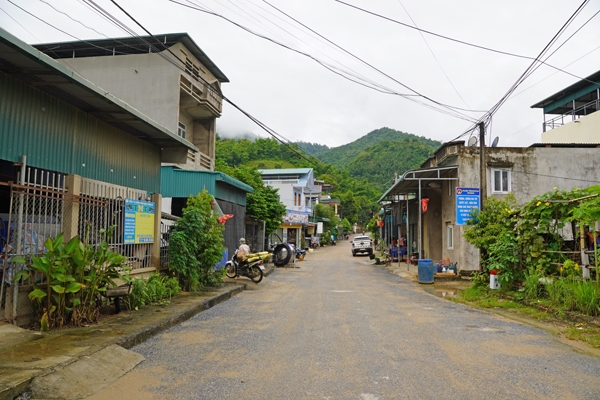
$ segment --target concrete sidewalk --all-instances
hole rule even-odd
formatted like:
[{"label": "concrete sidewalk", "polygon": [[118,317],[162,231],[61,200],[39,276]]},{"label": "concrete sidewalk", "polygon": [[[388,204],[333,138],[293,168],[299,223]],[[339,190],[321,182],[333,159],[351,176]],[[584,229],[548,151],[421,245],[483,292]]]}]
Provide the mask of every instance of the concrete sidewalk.
[{"label": "concrete sidewalk", "polygon": [[[226,282],[220,288],[211,288],[195,293],[183,293],[173,298],[168,306],[147,306],[131,312],[125,310],[119,314],[100,317],[99,323],[79,328],[67,328],[46,332],[34,332],[5,323],[0,323],[0,400],[11,400],[24,393],[32,391],[33,398],[47,398],[74,399],[87,397],[126,373],[143,360],[142,356],[126,350],[169,328],[190,318],[196,314],[230,298],[240,293],[253,283],[245,278],[235,281],[225,278]],[[264,275],[270,274],[274,269],[273,264],[268,264]]]}]

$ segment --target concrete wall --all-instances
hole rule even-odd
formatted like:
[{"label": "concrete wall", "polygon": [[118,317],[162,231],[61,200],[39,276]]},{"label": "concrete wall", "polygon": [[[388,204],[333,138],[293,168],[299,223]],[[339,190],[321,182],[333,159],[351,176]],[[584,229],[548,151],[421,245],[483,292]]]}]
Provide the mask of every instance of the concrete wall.
[{"label": "concrete wall", "polygon": [[72,69],[90,81],[133,106],[173,132],[177,132],[178,118],[179,88],[179,77],[181,72],[158,54],[137,54],[133,55],[122,55],[65,59],[56,60]]},{"label": "concrete wall", "polygon": [[214,159],[215,157],[215,140],[216,128],[215,130],[216,123],[215,118],[210,118],[206,119],[202,119],[194,121],[193,128],[193,134],[189,140],[203,153]]},{"label": "concrete wall", "polygon": [[[542,143],[600,143],[600,112],[596,112],[589,115],[568,123],[559,127],[542,133]],[[566,118],[570,118],[568,115]]]},{"label": "concrete wall", "polygon": [[[521,205],[533,198],[556,188],[560,190],[570,190],[574,188],[583,188],[597,184],[600,173],[600,168],[596,162],[600,155],[600,148],[539,148],[486,148],[486,157],[487,197],[505,198],[506,194],[492,194],[491,173],[495,167],[511,169],[511,192]],[[479,187],[479,149],[475,147],[462,147],[460,151],[459,164],[459,187]],[[462,237],[464,228],[455,226],[455,250],[448,255],[455,254],[454,258],[450,256],[451,260],[459,260],[459,269],[472,270],[479,270],[479,251],[465,241]],[[444,218],[448,221],[455,221],[454,199],[449,199],[443,207],[444,211]]]},{"label": "concrete wall", "polygon": [[443,240],[443,224],[441,216],[442,214],[442,208],[441,189],[426,189],[422,197],[426,197],[429,198],[428,207],[427,211],[423,214],[423,221],[424,231],[423,240],[424,238],[423,248],[425,251],[424,257],[432,259],[436,262],[442,258]]}]

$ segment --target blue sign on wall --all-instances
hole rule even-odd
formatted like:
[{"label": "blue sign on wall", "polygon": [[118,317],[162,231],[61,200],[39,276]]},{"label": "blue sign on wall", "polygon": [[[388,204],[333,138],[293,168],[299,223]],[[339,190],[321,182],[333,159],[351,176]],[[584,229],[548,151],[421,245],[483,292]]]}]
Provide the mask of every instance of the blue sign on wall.
[{"label": "blue sign on wall", "polygon": [[472,219],[471,213],[473,209],[480,209],[480,188],[460,188],[456,187],[456,225],[466,225],[468,220]]}]

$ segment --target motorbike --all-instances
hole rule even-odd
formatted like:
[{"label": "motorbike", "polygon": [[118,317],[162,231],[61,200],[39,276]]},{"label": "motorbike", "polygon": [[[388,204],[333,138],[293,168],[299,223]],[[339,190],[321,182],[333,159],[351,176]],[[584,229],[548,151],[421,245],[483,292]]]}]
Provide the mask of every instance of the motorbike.
[{"label": "motorbike", "polygon": [[305,258],[307,251],[306,249],[296,248],[295,251],[295,258],[301,261]]},{"label": "motorbike", "polygon": [[226,274],[229,278],[236,278],[236,269],[240,276],[245,276],[252,280],[254,283],[258,283],[262,280],[264,271],[264,261],[259,254],[250,254],[245,261],[238,261],[237,256],[238,251],[237,249],[231,259],[225,264]]}]

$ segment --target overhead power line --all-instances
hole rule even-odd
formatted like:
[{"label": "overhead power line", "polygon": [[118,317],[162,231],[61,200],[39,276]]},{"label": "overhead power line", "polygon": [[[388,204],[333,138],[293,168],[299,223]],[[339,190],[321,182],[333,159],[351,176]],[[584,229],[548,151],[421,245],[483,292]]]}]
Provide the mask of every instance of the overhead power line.
[{"label": "overhead power line", "polygon": [[[451,115],[457,118],[466,120],[473,123],[475,119],[461,112],[462,111],[477,112],[473,110],[465,110],[461,108],[448,105],[434,100],[416,91],[404,84],[398,81],[367,63],[361,60],[364,63],[390,79],[411,91],[417,96],[433,103],[436,106],[428,105],[415,99],[412,95],[396,92],[389,88],[390,94],[394,94],[414,102],[424,105],[437,111],[446,114]],[[312,55],[279,42],[269,37],[256,32],[222,15],[210,10],[203,8],[188,0],[189,5],[176,0],[168,0],[175,4],[212,15],[225,20],[242,29],[256,36],[292,51],[307,57],[315,61],[326,68],[332,71],[332,67]],[[447,109],[442,111],[436,107],[437,106]],[[347,53],[360,60],[358,57],[348,52]],[[329,41],[331,43],[343,50],[342,48]]]},{"label": "overhead power line", "polygon": [[[349,7],[396,24],[424,33],[457,43],[483,50],[505,55],[530,60],[535,60],[534,58],[505,51],[503,51],[472,43],[456,39],[430,31],[408,24],[396,20],[391,18],[368,10],[348,3],[341,0],[332,0]],[[541,62],[549,67],[574,77],[581,80],[585,80],[586,79],[561,69],[545,62]]]}]

